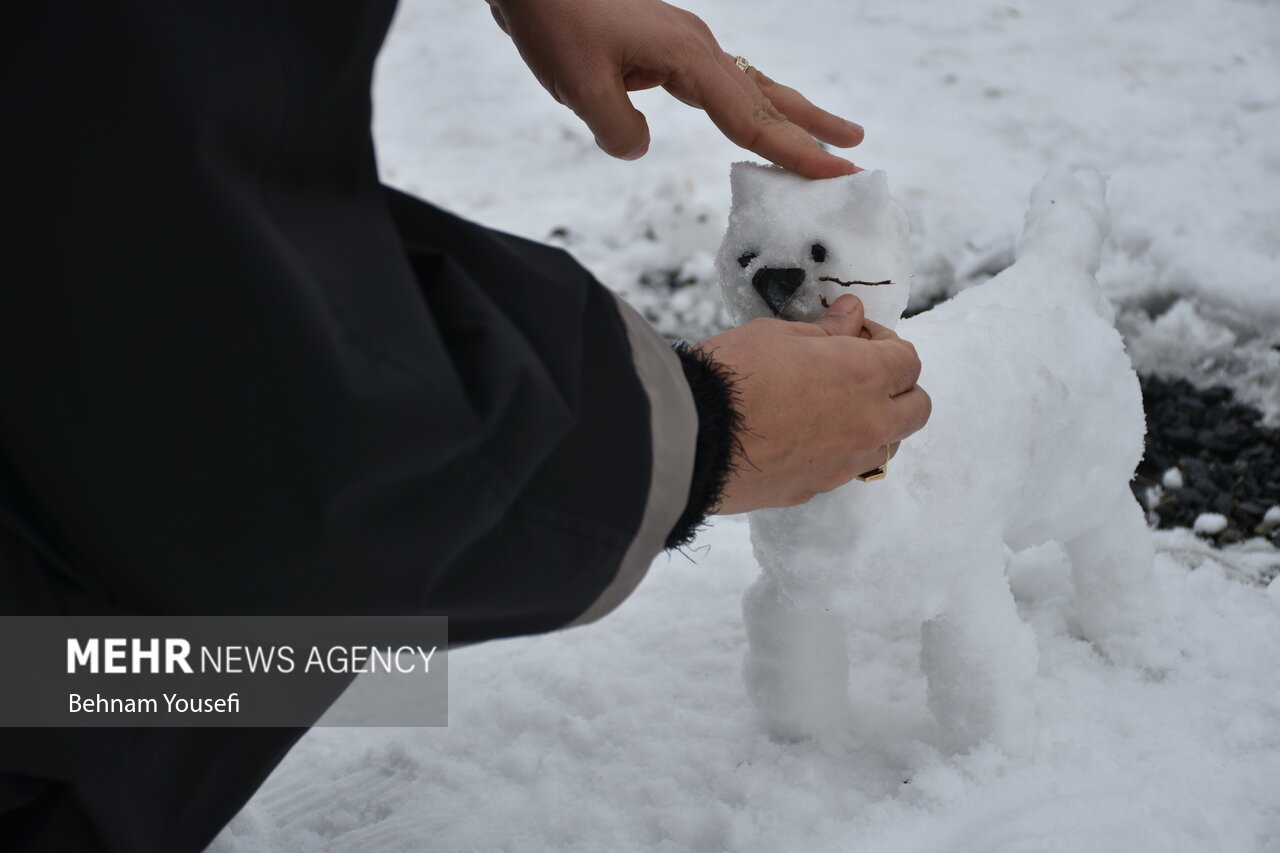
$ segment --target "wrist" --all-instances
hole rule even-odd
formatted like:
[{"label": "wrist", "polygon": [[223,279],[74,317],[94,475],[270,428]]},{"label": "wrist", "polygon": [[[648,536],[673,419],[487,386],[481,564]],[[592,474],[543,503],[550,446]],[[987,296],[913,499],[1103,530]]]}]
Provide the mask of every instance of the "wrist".
[{"label": "wrist", "polygon": [[701,348],[682,343],[675,347],[695,402],[698,418],[694,470],[686,508],[667,537],[666,548],[680,547],[691,542],[707,517],[717,511],[723,500],[726,486],[741,454],[741,436],[744,425],[734,371]]}]

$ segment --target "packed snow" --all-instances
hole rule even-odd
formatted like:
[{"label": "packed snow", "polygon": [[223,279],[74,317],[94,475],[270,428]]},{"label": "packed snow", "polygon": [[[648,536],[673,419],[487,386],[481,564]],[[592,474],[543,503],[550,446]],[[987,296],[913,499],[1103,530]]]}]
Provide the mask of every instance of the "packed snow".
[{"label": "packed snow", "polygon": [[1226,529],[1228,525],[1228,519],[1224,515],[1217,513],[1201,513],[1195,520],[1193,524],[1194,533],[1212,536]]},{"label": "packed snow", "polygon": [[[1016,728],[1026,736],[953,751],[930,711],[919,624],[901,621],[847,629],[848,724],[804,740],[776,739],[743,685],[743,594],[760,575],[745,518],[719,518],[686,555],[660,557],[635,595],[599,624],[546,636],[485,644],[452,654],[448,729],[316,729],[304,738],[211,849],[217,853],[469,850],[923,851],[1280,851],[1280,555],[1260,539],[1216,550],[1188,530],[1132,534],[1155,553],[1124,655],[1090,640],[1071,577],[1079,556],[1057,539],[1007,555],[1008,587],[1038,658],[1022,693],[1034,725]],[[1265,0],[1089,0],[1079,3],[760,1],[699,0],[685,5],[708,20],[726,48],[868,129],[854,162],[888,172],[911,225],[915,306],[960,290],[971,303],[1012,260],[1028,190],[1048,168],[1091,166],[1108,175],[1112,225],[1098,276],[1137,369],[1226,384],[1280,420],[1280,6]],[[729,211],[729,163],[743,158],[701,115],[653,91],[635,96],[655,132],[650,154],[634,164],[611,161],[596,151],[591,134],[538,88],[479,0],[405,0],[379,70],[376,130],[386,179],[491,225],[565,245],[670,333],[697,338],[727,325],[713,260]],[[900,530],[899,552],[938,546],[944,519],[922,516]],[[890,489],[906,465],[906,445],[886,481]],[[1028,495],[1050,512],[1054,499]]]},{"label": "packed snow", "polygon": [[[1054,542],[1070,556],[1077,625],[1114,660],[1133,662],[1133,637],[1144,623],[1152,550],[1143,512],[1128,485],[1142,452],[1144,424],[1140,387],[1094,277],[1107,224],[1103,182],[1097,174],[1055,170],[1034,191],[1016,263],[991,280],[900,324],[901,333],[916,344],[924,368],[920,382],[934,397],[931,423],[905,443],[884,481],[851,483],[800,506],[751,514],[752,544],[765,572],[747,593],[744,609],[749,645],[746,670],[749,693],[780,737],[821,735],[851,725],[849,631],[885,635],[914,626],[922,631],[921,663],[928,681],[928,704],[950,749],[968,748],[987,739],[1009,747],[1027,742],[1035,724],[1025,691],[1036,670],[1035,640],[1018,617],[1005,575],[1012,554]],[[868,318],[893,327],[907,302],[906,284],[909,236],[882,171],[817,182],[783,180],[778,171],[740,162],[732,168],[733,204],[718,266],[735,323],[772,315],[814,317],[841,292],[865,293]],[[797,266],[795,246],[827,246],[808,270]],[[795,273],[780,309],[771,302],[780,273]]]}]

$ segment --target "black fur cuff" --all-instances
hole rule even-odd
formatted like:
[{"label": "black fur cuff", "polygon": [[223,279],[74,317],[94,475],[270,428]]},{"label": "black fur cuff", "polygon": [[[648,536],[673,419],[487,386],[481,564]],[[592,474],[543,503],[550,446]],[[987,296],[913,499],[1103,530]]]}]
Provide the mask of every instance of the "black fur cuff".
[{"label": "black fur cuff", "polygon": [[738,396],[733,372],[702,350],[681,342],[675,348],[694,399],[699,422],[696,440],[696,452],[689,498],[684,510],[666,539],[665,547],[669,549],[681,547],[692,542],[707,516],[715,512],[721,502],[728,479],[734,468],[734,461],[740,449],[740,434],[743,424],[743,416],[737,404]]}]

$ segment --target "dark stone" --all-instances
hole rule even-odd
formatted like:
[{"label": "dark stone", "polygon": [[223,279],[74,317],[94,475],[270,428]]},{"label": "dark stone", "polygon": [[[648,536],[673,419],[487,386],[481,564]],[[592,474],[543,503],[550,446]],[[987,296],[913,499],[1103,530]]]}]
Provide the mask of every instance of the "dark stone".
[{"label": "dark stone", "polygon": [[1202,431],[1201,436],[1201,442],[1202,446],[1218,454],[1231,454],[1238,451],[1240,446],[1240,442],[1234,439],[1220,436],[1215,433],[1205,435]]},{"label": "dark stone", "polygon": [[1250,501],[1243,501],[1236,504],[1234,510],[1235,516],[1240,520],[1244,522],[1243,525],[1246,529],[1251,529],[1260,523],[1266,511],[1266,507]]},{"label": "dark stone", "polygon": [[1215,464],[1210,467],[1210,482],[1219,489],[1228,490],[1232,489],[1235,484],[1236,478],[1232,472]]},{"label": "dark stone", "polygon": [[1159,451],[1154,449],[1148,448],[1144,454],[1143,461],[1138,468],[1154,479],[1158,481],[1165,471],[1174,466],[1169,463],[1167,457]]},{"label": "dark stone", "polygon": [[1178,504],[1189,507],[1199,508],[1207,505],[1210,499],[1208,495],[1194,487],[1186,486],[1171,491]]},{"label": "dark stone", "polygon": [[1234,506],[1234,501],[1231,495],[1227,493],[1219,493],[1212,501],[1210,505],[1213,511],[1231,518]]},{"label": "dark stone", "polygon": [[1204,390],[1201,394],[1202,399],[1209,403],[1219,403],[1228,402],[1232,395],[1231,389],[1221,386],[1215,386]]},{"label": "dark stone", "polygon": [[1169,442],[1181,448],[1188,449],[1192,449],[1198,447],[1201,443],[1201,438],[1205,433],[1199,433],[1187,427],[1178,426],[1168,429],[1164,434],[1164,438]]},{"label": "dark stone", "polygon": [[1225,421],[1217,426],[1214,433],[1221,439],[1235,441],[1243,444],[1245,437],[1245,429],[1239,423],[1232,421]]},{"label": "dark stone", "polygon": [[1179,460],[1178,467],[1182,470],[1186,484],[1194,486],[1207,485],[1211,479],[1209,465],[1196,457],[1182,456]]}]

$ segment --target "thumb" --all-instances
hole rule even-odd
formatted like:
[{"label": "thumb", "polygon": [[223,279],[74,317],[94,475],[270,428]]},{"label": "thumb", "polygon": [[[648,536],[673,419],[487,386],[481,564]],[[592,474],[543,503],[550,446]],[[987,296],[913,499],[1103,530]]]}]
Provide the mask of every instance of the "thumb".
[{"label": "thumb", "polygon": [[863,302],[852,294],[843,294],[832,303],[825,314],[813,323],[831,336],[858,336],[862,330],[865,318]]},{"label": "thumb", "polygon": [[647,152],[650,138],[646,118],[631,104],[622,78],[610,75],[574,93],[572,100],[566,100],[567,105],[586,123],[594,135],[597,145],[607,154],[625,160],[636,160]]}]

